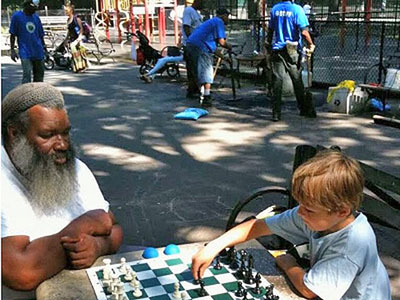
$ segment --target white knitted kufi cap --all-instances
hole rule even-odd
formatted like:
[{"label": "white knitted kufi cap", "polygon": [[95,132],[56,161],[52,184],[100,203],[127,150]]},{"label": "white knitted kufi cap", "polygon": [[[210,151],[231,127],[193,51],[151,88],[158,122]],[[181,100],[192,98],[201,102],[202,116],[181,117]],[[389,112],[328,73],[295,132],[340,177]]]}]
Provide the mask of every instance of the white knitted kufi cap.
[{"label": "white knitted kufi cap", "polygon": [[48,102],[56,103],[60,105],[60,106],[64,106],[64,100],[63,96],[60,91],[51,85],[47,83],[41,82],[36,82],[32,83],[28,83],[20,85],[15,88],[8,93],[2,102],[2,122],[4,122],[20,113],[21,113],[36,105],[40,104],[42,105]]}]

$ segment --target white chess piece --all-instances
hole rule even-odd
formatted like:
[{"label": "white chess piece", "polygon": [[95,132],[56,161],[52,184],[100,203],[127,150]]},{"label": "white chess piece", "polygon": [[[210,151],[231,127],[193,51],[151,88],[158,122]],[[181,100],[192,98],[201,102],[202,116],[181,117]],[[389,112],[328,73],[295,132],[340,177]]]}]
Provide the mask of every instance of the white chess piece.
[{"label": "white chess piece", "polygon": [[180,300],[181,298],[181,292],[180,294],[179,289],[180,287],[178,282],[175,282],[174,285],[174,291],[172,295],[173,299]]},{"label": "white chess piece", "polygon": [[132,278],[132,279],[130,283],[131,286],[135,288],[135,287],[139,287],[139,281],[137,279],[137,275],[135,271],[133,271],[131,272]]},{"label": "white chess piece", "polygon": [[119,269],[121,274],[126,274],[129,268],[127,264],[126,263],[126,258],[122,257],[120,261],[121,263],[121,265]]},{"label": "white chess piece", "polygon": [[127,272],[124,278],[126,281],[131,281],[133,278],[132,274],[132,270],[129,268],[127,271]]},{"label": "white chess piece", "polygon": [[186,296],[186,294],[183,290],[181,293],[181,299],[184,300],[185,300]]},{"label": "white chess piece", "polygon": [[136,297],[137,298],[142,296],[142,293],[139,286],[135,286],[133,294],[135,298]]},{"label": "white chess piece", "polygon": [[111,293],[113,293],[116,286],[120,281],[119,276],[117,274],[113,273],[112,274],[112,280],[109,285],[108,290]]},{"label": "white chess piece", "polygon": [[103,270],[103,276],[104,280],[110,280],[111,278],[112,272],[113,274],[112,269],[110,263],[111,265],[111,259],[106,259],[108,258],[104,259],[103,260],[103,264],[104,262],[105,266]]}]

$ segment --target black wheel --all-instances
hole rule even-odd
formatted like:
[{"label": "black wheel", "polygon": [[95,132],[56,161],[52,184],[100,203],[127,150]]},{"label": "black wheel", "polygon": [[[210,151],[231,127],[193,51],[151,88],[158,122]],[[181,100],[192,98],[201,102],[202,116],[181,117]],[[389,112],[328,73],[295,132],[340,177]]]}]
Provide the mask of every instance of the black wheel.
[{"label": "black wheel", "polygon": [[141,64],[139,71],[141,75],[143,75],[149,72],[152,68],[150,65],[146,64],[142,65]]},{"label": "black wheel", "polygon": [[55,65],[55,62],[53,58],[51,57],[46,57],[44,61],[44,66],[46,70],[50,70],[54,69]]},{"label": "black wheel", "polygon": [[167,70],[167,74],[172,78],[179,78],[180,76],[179,68],[178,65],[170,65],[172,66],[168,66]]},{"label": "black wheel", "polygon": [[374,65],[368,68],[364,76],[364,83],[367,84],[379,84],[383,85],[384,84],[387,73],[387,71],[386,67],[380,67],[379,63]]}]

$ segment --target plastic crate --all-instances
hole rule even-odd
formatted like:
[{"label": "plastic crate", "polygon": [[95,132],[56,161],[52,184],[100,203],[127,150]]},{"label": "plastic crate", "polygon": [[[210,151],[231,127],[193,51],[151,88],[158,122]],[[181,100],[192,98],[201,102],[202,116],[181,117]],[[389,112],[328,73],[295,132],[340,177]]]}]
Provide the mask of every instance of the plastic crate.
[{"label": "plastic crate", "polygon": [[[342,88],[335,90],[332,99],[329,103],[329,110],[333,112],[340,113],[350,114],[358,112],[363,111],[368,100],[368,92],[362,91],[360,87],[356,87],[353,93],[350,93],[347,88]],[[328,92],[331,92],[335,87],[330,87]]]}]

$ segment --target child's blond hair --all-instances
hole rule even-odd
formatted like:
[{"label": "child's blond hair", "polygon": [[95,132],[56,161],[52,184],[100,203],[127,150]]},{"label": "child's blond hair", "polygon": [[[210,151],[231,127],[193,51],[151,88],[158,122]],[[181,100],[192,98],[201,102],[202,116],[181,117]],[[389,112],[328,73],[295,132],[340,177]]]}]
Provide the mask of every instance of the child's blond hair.
[{"label": "child's blond hair", "polygon": [[293,175],[292,182],[292,195],[301,204],[312,206],[318,206],[326,208],[331,212],[337,212],[343,208],[348,207],[353,211],[358,209],[361,203],[364,183],[364,177],[359,163],[355,160],[338,151],[328,150],[319,152],[316,156],[306,162],[297,168]]}]

